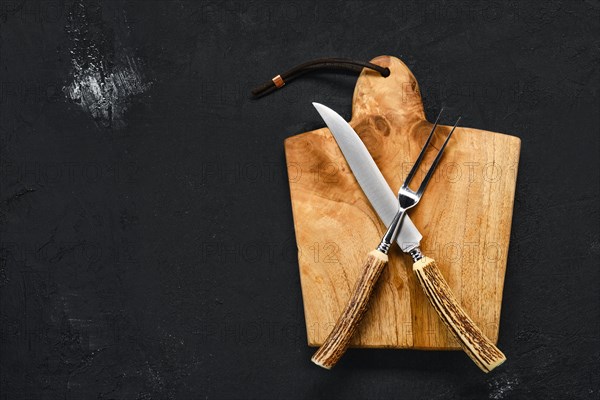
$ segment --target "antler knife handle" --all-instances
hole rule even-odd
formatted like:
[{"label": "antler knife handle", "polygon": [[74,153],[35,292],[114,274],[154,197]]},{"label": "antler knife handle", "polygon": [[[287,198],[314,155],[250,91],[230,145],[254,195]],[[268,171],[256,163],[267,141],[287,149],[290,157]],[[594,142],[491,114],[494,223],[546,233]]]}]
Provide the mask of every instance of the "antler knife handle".
[{"label": "antler knife handle", "polygon": [[469,357],[486,373],[503,363],[506,359],[505,355],[491,342],[475,324],[462,308],[454,296],[449,286],[438,269],[435,260],[424,256],[413,264],[413,268],[430,302],[448,328],[453,334]]},{"label": "antler knife handle", "polygon": [[343,312],[338,319],[334,327],[322,345],[312,357],[312,361],[323,368],[330,369],[336,364],[348,348],[351,339],[367,309],[370,297],[381,273],[388,261],[388,256],[379,250],[373,250],[368,255],[364,265],[362,273],[354,288],[352,295]]}]

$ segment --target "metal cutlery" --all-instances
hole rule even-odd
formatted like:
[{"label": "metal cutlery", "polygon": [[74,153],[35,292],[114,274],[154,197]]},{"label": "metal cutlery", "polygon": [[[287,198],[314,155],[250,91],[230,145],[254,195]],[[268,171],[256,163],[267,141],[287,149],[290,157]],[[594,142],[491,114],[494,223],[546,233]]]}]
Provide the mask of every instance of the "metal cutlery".
[{"label": "metal cutlery", "polygon": [[362,274],[355,286],[352,296],[333,329],[323,344],[311,359],[314,363],[328,369],[334,366],[344,353],[367,308],[370,296],[382,270],[387,264],[388,258],[387,253],[396,239],[402,251],[410,254],[414,260],[413,269],[430,302],[448,328],[469,356],[485,373],[490,371],[505,361],[505,356],[479,329],[461,307],[436,265],[433,259],[423,256],[419,247],[422,236],[407,215],[407,211],[417,205],[441,158],[444,150],[458,123],[455,124],[417,190],[413,191],[409,187],[424,157],[438,124],[439,115],[415,163],[399,190],[397,200],[364,145],[352,127],[340,116],[332,110],[318,103],[313,104],[330,129],[356,178],[369,200],[388,229],[377,248],[369,253],[363,267]]}]

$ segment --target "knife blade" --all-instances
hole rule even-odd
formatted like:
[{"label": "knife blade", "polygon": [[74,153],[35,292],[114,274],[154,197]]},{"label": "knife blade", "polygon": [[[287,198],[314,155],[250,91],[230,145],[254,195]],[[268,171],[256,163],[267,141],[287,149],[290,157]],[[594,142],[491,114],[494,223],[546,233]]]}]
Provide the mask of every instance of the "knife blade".
[{"label": "knife blade", "polygon": [[[351,127],[339,114],[322,104],[313,102],[313,104],[329,128],[351,169],[360,186],[383,223],[388,228],[398,210],[398,199],[386,181],[361,139]],[[419,246],[422,236],[408,215],[405,217],[396,241],[404,252],[408,252]]]},{"label": "knife blade", "polygon": [[[482,371],[488,372],[500,365],[507,359],[504,355],[483,333],[461,307],[433,259],[423,256],[419,247],[422,236],[409,218],[405,216],[397,241],[403,251],[413,256],[413,269],[429,301],[447,327],[457,340],[465,352]],[[398,210],[398,202],[365,146],[353,128],[336,112],[319,103],[313,103],[332,133],[352,171],[363,191],[384,223],[389,226],[391,219]],[[373,266],[379,261],[373,260],[368,261],[361,277],[357,283],[352,297],[326,340],[312,358],[314,363],[328,369],[334,366],[345,351],[352,335],[361,319],[373,286],[377,280],[377,276],[373,276]]]}]

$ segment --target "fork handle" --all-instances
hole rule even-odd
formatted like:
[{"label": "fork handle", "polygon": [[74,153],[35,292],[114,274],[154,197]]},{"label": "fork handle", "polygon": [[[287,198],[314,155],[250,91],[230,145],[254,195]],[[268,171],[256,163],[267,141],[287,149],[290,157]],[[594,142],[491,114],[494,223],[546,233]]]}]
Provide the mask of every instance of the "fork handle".
[{"label": "fork handle", "polygon": [[434,259],[424,257],[413,264],[413,269],[430,302],[448,328],[458,341],[462,348],[481,370],[487,373],[504,362],[507,358],[483,333],[461,307],[459,303],[453,295],[452,291],[440,272]]},{"label": "fork handle", "polygon": [[381,273],[388,261],[388,256],[379,250],[374,250],[369,253],[363,266],[363,270],[360,277],[356,283],[351,297],[342,313],[338,319],[334,327],[322,345],[312,357],[312,362],[324,368],[329,369],[336,365],[347,349],[351,339],[367,309],[370,297]]}]

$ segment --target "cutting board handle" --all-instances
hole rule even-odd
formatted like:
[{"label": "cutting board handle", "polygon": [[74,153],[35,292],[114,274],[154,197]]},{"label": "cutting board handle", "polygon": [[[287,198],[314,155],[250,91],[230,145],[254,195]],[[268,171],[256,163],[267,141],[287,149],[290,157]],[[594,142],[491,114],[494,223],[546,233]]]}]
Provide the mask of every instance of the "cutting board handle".
[{"label": "cutting board handle", "polygon": [[[404,124],[426,120],[423,104],[418,83],[415,77],[410,70],[403,62],[396,58],[388,56],[379,56],[370,61],[373,63],[387,68],[391,71],[388,77],[382,77],[375,71],[364,69],[355,87],[353,98],[352,118],[351,123],[372,117],[375,99],[386,99],[377,103],[377,115],[385,116],[389,120],[399,120],[393,125]],[[402,118],[401,122],[398,118]]]}]

